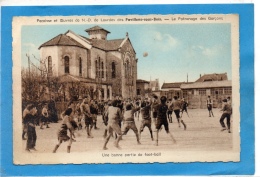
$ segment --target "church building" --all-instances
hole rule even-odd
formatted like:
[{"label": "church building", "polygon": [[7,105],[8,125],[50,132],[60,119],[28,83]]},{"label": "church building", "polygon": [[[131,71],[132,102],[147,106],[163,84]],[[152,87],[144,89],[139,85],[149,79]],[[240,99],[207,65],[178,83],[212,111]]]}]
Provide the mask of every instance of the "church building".
[{"label": "church building", "polygon": [[[77,34],[70,30],[69,30],[64,34],[60,34],[44,43],[39,48],[40,52],[40,56],[42,59],[46,59],[47,63],[48,75],[54,77],[59,77],[66,81],[71,80],[80,82],[87,87],[91,87],[93,91],[96,99],[112,99],[113,97],[120,96],[124,98],[132,98],[136,96],[137,63],[136,53],[127,33],[125,37],[121,39],[108,40],[107,36],[110,32],[98,26],[93,27],[85,30],[88,34],[88,37]],[[79,94],[78,96],[83,96]]]}]

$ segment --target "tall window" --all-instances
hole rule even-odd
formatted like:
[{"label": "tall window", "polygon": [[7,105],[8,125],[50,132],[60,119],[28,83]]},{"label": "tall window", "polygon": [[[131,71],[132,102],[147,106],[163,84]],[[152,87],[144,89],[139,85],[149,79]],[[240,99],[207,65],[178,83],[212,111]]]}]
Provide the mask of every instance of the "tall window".
[{"label": "tall window", "polygon": [[50,55],[48,58],[48,75],[50,75],[51,77],[52,73],[52,58]]},{"label": "tall window", "polygon": [[139,87],[137,90],[137,95],[141,95],[141,89]]},{"label": "tall window", "polygon": [[107,98],[110,98],[110,89],[107,89]]},{"label": "tall window", "polygon": [[125,65],[125,78],[127,78],[127,64],[125,63],[124,67]]},{"label": "tall window", "polygon": [[104,63],[102,61],[101,66],[102,78],[104,78]]},{"label": "tall window", "polygon": [[130,74],[129,70],[130,71],[129,61],[127,61],[127,77],[131,76],[128,74]]},{"label": "tall window", "polygon": [[116,78],[116,67],[115,62],[112,62],[112,78]]},{"label": "tall window", "polygon": [[82,58],[80,56],[79,61],[79,76],[82,76]]},{"label": "tall window", "polygon": [[95,63],[96,73],[96,78],[100,77],[99,76],[98,69],[98,61],[96,59]]},{"label": "tall window", "polygon": [[64,59],[65,73],[70,73],[69,68],[69,57],[67,56],[65,56]]},{"label": "tall window", "polygon": [[104,89],[102,87],[101,92],[101,96],[103,100],[104,98]]}]

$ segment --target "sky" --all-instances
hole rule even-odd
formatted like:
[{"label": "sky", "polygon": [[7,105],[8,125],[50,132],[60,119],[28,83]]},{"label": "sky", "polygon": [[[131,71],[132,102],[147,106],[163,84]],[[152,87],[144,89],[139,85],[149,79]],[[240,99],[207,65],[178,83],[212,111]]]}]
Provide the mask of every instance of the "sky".
[{"label": "sky", "polygon": [[[191,82],[197,80],[200,75],[214,73],[227,73],[229,81],[232,79],[231,54],[231,28],[230,24],[160,24],[152,25],[148,24],[144,25],[102,25],[97,24],[87,25],[57,25],[35,26],[22,26],[22,67],[28,67],[26,53],[35,55],[39,59],[39,46],[45,42],[58,35],[67,32],[69,29],[78,34],[88,37],[88,35],[84,30],[97,25],[111,32],[107,38],[110,39],[120,39],[125,38],[127,31],[131,42],[136,52],[136,56],[138,59],[138,78],[150,81],[151,80],[159,79],[160,85],[165,82],[186,82],[188,77],[188,81]],[[37,60],[35,60],[31,57],[32,61],[37,65]],[[144,56],[144,52],[149,55]]]}]

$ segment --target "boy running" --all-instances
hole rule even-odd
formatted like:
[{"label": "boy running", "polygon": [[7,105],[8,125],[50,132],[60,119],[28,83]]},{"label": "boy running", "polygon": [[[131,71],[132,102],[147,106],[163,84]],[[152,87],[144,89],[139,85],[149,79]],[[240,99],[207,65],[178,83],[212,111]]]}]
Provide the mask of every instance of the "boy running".
[{"label": "boy running", "polygon": [[222,99],[223,103],[221,111],[223,111],[223,113],[220,119],[220,123],[222,127],[222,128],[221,132],[222,131],[226,130],[226,125],[225,127],[224,119],[227,118],[227,121],[226,121],[228,129],[228,133],[231,133],[230,126],[230,117],[232,113],[232,109],[231,105],[227,103],[227,99],[223,99],[223,101]]},{"label": "boy running", "polygon": [[[75,139],[74,130],[73,124],[71,124],[71,121],[74,119],[70,116],[72,112],[72,108],[69,108],[65,111],[61,126],[58,132],[58,143],[55,147],[53,151],[53,153],[56,153],[57,150],[62,143],[64,140],[64,142],[69,141],[67,148],[67,153],[70,153],[70,151],[72,143],[72,135]],[[67,130],[69,130],[70,134],[70,136],[67,135]]]},{"label": "boy running", "polygon": [[83,118],[84,117],[87,134],[88,139],[89,138],[93,138],[92,133],[91,135],[91,131],[93,127],[93,123],[92,116],[90,112],[90,108],[88,104],[87,98],[84,98],[83,102],[81,103],[80,108]]},{"label": "boy running", "polygon": [[119,126],[119,122],[122,120],[122,114],[120,108],[117,107],[117,100],[115,100],[112,102],[112,106],[108,107],[108,109],[105,115],[105,117],[108,117],[108,122],[107,129],[109,133],[107,137],[105,138],[105,142],[102,149],[107,150],[107,148],[106,146],[108,142],[114,131],[116,132],[118,136],[114,144],[117,148],[120,148],[119,143],[120,139],[121,141],[122,134],[121,130]]},{"label": "boy running", "polygon": [[169,135],[173,142],[174,144],[176,141],[172,135],[169,130],[167,118],[167,117],[166,113],[167,115],[168,105],[167,107],[166,102],[167,98],[164,96],[162,96],[160,100],[161,100],[161,104],[159,104],[157,108],[157,111],[158,115],[157,113],[156,126],[156,141],[155,145],[158,146],[158,138],[159,130],[160,130],[162,125],[164,125],[165,130],[168,135]]},{"label": "boy running", "polygon": [[180,117],[182,117],[184,110],[187,114],[189,118],[188,110],[187,112],[188,103],[185,99],[184,97],[182,100],[181,106],[182,104],[181,115]]},{"label": "boy running", "polygon": [[179,127],[181,127],[180,125],[180,121],[183,125],[184,127],[184,130],[186,130],[186,125],[180,116],[181,103],[177,98],[177,96],[174,96],[174,99],[172,103],[173,105],[173,109],[177,119]]},{"label": "boy running", "polygon": [[131,104],[127,104],[126,107],[126,109],[123,116],[123,122],[124,120],[123,129],[123,135],[126,135],[130,128],[131,129],[134,131],[134,132],[136,136],[137,142],[137,144],[141,144],[139,138],[138,130],[135,123],[134,116],[135,113],[140,110],[140,107],[134,108]]},{"label": "boy running", "polygon": [[141,136],[141,132],[143,132],[144,128],[145,127],[147,126],[150,132],[151,138],[153,142],[153,139],[154,141],[153,136],[151,125],[151,117],[150,115],[151,105],[147,100],[145,103],[144,101],[141,105],[140,114],[141,112],[142,119],[140,127],[140,138]]}]

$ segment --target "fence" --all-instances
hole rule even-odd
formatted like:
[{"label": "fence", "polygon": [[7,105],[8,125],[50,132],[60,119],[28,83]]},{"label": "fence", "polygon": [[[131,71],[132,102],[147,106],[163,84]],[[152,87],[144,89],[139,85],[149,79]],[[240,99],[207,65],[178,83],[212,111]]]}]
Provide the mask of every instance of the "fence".
[{"label": "fence", "polygon": [[[187,95],[189,96],[185,99],[187,100],[189,104],[189,108],[192,109],[206,109],[207,107],[206,103],[207,97],[207,95]],[[223,99],[229,97],[227,96],[231,97],[231,95],[217,95],[215,96],[211,96],[211,99],[213,103],[213,108],[221,108],[222,106],[222,101]]]}]

